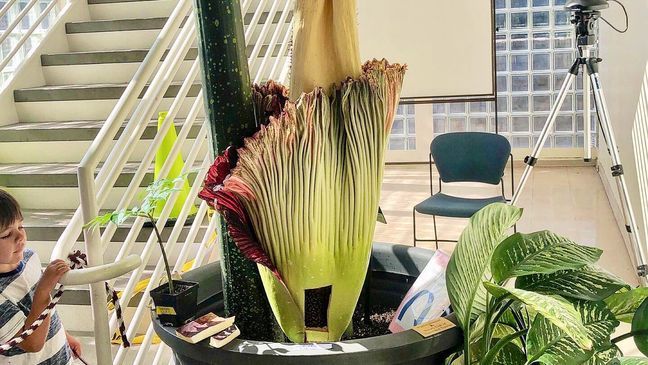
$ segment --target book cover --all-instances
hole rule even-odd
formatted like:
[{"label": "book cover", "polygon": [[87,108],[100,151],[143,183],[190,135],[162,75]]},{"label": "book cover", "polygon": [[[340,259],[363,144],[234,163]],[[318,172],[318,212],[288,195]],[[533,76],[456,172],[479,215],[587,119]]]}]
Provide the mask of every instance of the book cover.
[{"label": "book cover", "polygon": [[240,335],[240,331],[236,325],[232,325],[224,330],[210,337],[210,346],[217,348],[223,347],[225,345]]},{"label": "book cover", "polygon": [[389,326],[390,331],[394,333],[400,332],[442,316],[450,305],[446,284],[445,271],[450,257],[442,251],[437,250],[405,296],[397,310]]},{"label": "book cover", "polygon": [[224,318],[210,312],[176,329],[177,336],[190,343],[196,343],[213,335],[220,332],[233,325],[235,317]]}]

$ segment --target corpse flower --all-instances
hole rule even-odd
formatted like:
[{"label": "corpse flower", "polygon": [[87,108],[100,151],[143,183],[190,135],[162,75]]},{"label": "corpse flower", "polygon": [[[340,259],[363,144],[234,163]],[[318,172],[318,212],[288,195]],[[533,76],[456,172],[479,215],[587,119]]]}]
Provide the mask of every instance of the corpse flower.
[{"label": "corpse flower", "polygon": [[[406,66],[374,60],[360,66],[355,23],[355,0],[302,1],[296,4],[292,81],[294,101],[287,100],[288,90],[272,82],[254,89],[258,117],[265,121],[254,135],[245,139],[244,146],[236,151],[231,148],[217,158],[209,173],[201,196],[222,214],[227,223],[229,233],[244,256],[257,263],[265,291],[276,319],[286,335],[292,342],[338,341],[349,325],[363,285],[369,261],[383,174],[384,157]],[[339,35],[318,43],[317,31]]]}]

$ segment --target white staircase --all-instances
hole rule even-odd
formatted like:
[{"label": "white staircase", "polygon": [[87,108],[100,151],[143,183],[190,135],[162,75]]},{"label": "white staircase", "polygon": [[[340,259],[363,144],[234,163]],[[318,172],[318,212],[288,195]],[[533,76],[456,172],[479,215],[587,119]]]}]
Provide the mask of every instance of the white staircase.
[{"label": "white staircase", "polygon": [[[74,242],[67,247],[84,250],[84,235],[66,232],[66,227],[80,224],[71,219],[80,203],[77,167],[118,103],[178,2],[166,0],[88,0],[90,20],[64,24],[69,51],[43,54],[40,58],[45,84],[41,86],[15,89],[13,93],[18,120],[14,123],[0,127],[0,186],[12,193],[23,206],[29,243],[46,265],[56,244],[67,237]],[[160,96],[161,100],[140,138],[135,138],[131,144],[134,148],[100,209],[115,209],[134,187],[129,187],[157,134],[157,112],[169,110],[176,99],[181,98],[174,121],[178,133],[189,117],[186,138],[180,150],[184,160],[193,155],[190,179],[193,185],[197,170],[206,166],[202,161],[208,154],[208,143],[198,143],[206,138],[201,99],[200,75],[184,87],[185,95],[182,86],[198,56],[194,34],[169,86]],[[289,32],[287,25],[291,19],[289,0],[244,0],[243,6],[252,78],[257,82],[264,81],[268,74],[284,74]],[[176,233],[164,228],[163,236],[184,244],[182,249],[171,250],[169,260],[181,264],[196,255],[206,262],[213,249],[215,219],[207,218],[204,204],[199,211],[196,224],[179,227]],[[147,251],[146,246],[153,229],[135,227],[109,227],[102,262],[109,263],[124,256],[124,246],[129,244],[130,254],[141,254],[144,260],[140,280],[151,275],[160,256],[157,248]],[[89,290],[86,286],[71,287],[59,303],[59,311],[68,330],[81,336],[84,343],[92,343],[93,324]],[[119,355],[117,363],[152,363],[155,355],[165,363],[169,355],[152,348],[138,355],[133,351]],[[141,294],[134,294],[125,310],[127,323],[135,313]],[[126,126],[136,108],[131,107],[112,145],[129,130]],[[153,180],[152,166],[148,165],[140,185],[140,190]],[[142,320],[132,334],[144,334],[148,329],[148,320]],[[166,50],[147,84],[151,83],[171,50]],[[187,14],[181,24],[182,29],[194,21],[192,12]],[[117,289],[126,287],[129,275],[115,281]],[[148,89],[146,85],[139,95],[141,101]],[[94,355],[87,358],[94,364]],[[106,161],[108,153],[99,160]],[[114,355],[118,346],[113,346]]]}]

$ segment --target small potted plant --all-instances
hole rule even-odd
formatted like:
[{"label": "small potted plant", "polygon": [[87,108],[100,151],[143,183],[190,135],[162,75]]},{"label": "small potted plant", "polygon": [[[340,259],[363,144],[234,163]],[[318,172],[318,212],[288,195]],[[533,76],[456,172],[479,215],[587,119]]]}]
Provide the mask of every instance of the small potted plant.
[{"label": "small potted plant", "polygon": [[167,200],[173,192],[179,190],[175,188],[176,183],[184,181],[185,175],[173,179],[160,179],[153,182],[147,187],[141,205],[132,208],[115,211],[98,216],[88,223],[85,227],[104,226],[111,222],[118,225],[130,218],[137,217],[145,218],[154,229],[164,262],[164,266],[167,278],[167,282],[152,290],[150,294],[155,306],[155,310],[161,322],[166,325],[179,326],[189,321],[195,316],[197,304],[198,283],[173,279],[170,268],[161,233],[157,227],[157,222],[152,213],[158,204]]}]

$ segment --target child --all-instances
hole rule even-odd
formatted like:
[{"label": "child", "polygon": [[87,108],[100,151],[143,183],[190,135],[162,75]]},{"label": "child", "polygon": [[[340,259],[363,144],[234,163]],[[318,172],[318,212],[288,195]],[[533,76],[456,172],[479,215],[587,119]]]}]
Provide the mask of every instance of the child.
[{"label": "child", "polygon": [[[50,294],[60,279],[69,269],[64,260],[56,260],[50,263],[41,275],[40,261],[36,253],[26,248],[26,235],[23,225],[23,217],[18,203],[11,195],[0,189],[0,343],[4,344],[30,326],[37,318],[50,302]],[[80,356],[81,348],[79,341],[65,332],[58,315],[54,309],[37,329],[20,344],[0,356],[0,364],[24,365],[45,364],[69,364],[74,356],[73,351]]]}]

